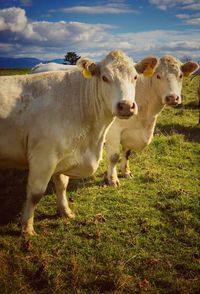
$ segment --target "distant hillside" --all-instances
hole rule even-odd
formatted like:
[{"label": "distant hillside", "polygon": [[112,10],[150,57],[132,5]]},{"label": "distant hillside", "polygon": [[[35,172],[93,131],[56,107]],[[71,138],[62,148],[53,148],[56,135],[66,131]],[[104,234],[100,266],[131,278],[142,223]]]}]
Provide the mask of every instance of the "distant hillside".
[{"label": "distant hillside", "polygon": [[35,58],[14,58],[0,57],[0,68],[31,68],[38,64],[42,62],[43,63],[54,62],[63,64],[63,59],[55,59],[47,61],[42,60]]},{"label": "distant hillside", "polygon": [[[52,59],[54,60],[45,61],[48,62],[53,62],[61,64],[63,64],[64,60],[65,59]],[[43,60],[43,62],[44,62],[44,61]],[[66,63],[65,62],[65,64],[66,64]]]}]

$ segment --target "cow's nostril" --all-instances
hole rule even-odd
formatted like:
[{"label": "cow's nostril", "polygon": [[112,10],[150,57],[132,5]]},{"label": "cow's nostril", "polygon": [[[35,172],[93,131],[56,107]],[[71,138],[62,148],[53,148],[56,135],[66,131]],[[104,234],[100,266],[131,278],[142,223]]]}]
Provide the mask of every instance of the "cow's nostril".
[{"label": "cow's nostril", "polygon": [[176,96],[175,101],[178,101],[179,100],[179,96]]},{"label": "cow's nostril", "polygon": [[135,103],[133,103],[131,107],[131,109],[135,109]]},{"label": "cow's nostril", "polygon": [[124,103],[120,103],[120,101],[117,105],[118,110],[123,110],[124,108]]}]

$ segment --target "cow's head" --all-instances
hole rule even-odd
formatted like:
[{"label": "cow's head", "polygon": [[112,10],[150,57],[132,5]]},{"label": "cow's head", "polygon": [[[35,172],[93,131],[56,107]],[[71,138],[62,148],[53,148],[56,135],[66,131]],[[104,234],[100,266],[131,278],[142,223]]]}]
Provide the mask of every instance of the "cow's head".
[{"label": "cow's head", "polygon": [[108,54],[104,60],[97,64],[92,60],[83,58],[78,61],[77,65],[82,68],[85,78],[94,78],[94,77],[98,79],[98,88],[102,97],[106,103],[107,107],[113,115],[119,118],[128,118],[134,114],[137,114],[138,110],[137,105],[135,101],[135,89],[138,73],[143,73],[145,69],[150,68],[153,70],[157,63],[157,58],[153,57],[149,57],[144,59],[135,65],[132,60],[120,50],[114,50]]},{"label": "cow's head", "polygon": [[177,59],[170,55],[166,55],[161,58],[153,76],[152,83],[153,81],[155,91],[160,98],[162,104],[166,104],[171,106],[175,106],[181,103],[181,93],[183,76],[187,76],[194,72],[198,68],[198,64],[194,62],[190,61],[183,64]]}]

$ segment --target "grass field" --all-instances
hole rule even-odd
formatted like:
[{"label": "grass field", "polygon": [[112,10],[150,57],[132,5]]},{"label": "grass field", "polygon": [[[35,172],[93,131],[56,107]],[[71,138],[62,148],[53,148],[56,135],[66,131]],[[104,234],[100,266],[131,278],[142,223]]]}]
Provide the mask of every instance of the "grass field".
[{"label": "grass field", "polygon": [[21,180],[17,174],[17,184],[14,179],[10,183],[10,174],[3,171],[3,179],[0,184],[1,190],[1,216],[0,235],[0,293],[11,294],[26,293],[30,294],[63,293],[69,294],[74,293],[84,294],[89,293],[178,293],[182,294],[195,293],[200,293],[200,189],[199,185],[200,175],[199,169],[200,149],[200,128],[198,122],[197,94],[196,96],[197,79],[191,82],[186,77],[183,88],[183,108],[165,108],[159,118],[152,144],[141,153],[134,156],[131,160],[131,168],[135,177],[131,180],[121,179],[121,186],[117,189],[102,185],[102,173],[106,170],[105,160],[103,160],[95,176],[89,179],[70,182],[69,189],[70,205],[76,214],[76,219],[72,221],[60,218],[56,214],[56,199],[51,186],[47,195],[43,197],[36,210],[35,227],[38,235],[29,239],[25,239],[20,236],[20,211],[25,190],[24,184],[26,175],[22,174]]},{"label": "grass field", "polygon": [[1,69],[0,67],[0,76],[11,75],[25,74],[29,73],[31,69],[27,68],[20,69],[16,68],[10,69]]}]

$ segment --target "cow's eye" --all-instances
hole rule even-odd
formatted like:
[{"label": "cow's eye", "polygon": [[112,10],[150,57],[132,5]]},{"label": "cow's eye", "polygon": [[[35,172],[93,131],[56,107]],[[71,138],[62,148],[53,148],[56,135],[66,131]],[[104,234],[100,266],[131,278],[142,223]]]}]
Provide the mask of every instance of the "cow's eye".
[{"label": "cow's eye", "polygon": [[183,75],[184,74],[180,74],[180,79],[182,79]]},{"label": "cow's eye", "polygon": [[157,74],[157,79],[161,79],[161,76]]},{"label": "cow's eye", "polygon": [[137,74],[134,78],[134,80],[137,80]]},{"label": "cow's eye", "polygon": [[106,76],[102,76],[102,80],[105,82],[109,82],[108,78]]}]

